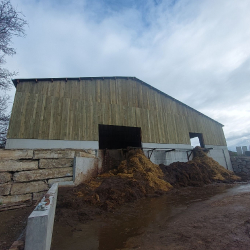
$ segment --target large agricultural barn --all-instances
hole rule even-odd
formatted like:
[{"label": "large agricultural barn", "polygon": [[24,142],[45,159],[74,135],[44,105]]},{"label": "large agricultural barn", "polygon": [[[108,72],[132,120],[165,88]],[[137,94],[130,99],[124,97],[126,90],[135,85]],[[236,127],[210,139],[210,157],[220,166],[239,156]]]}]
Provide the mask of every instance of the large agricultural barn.
[{"label": "large agricultural barn", "polygon": [[134,77],[82,77],[80,78],[32,79],[22,79],[13,81],[16,88],[16,93],[9,128],[6,148],[11,149],[17,148],[22,149],[26,148],[33,149],[38,148],[49,149],[53,148],[96,149],[119,149],[129,147],[142,147],[144,151],[153,162],[167,164],[177,161],[188,161],[192,156],[190,152],[191,146],[190,139],[197,136],[202,147],[211,149],[208,154],[226,168],[231,170],[232,168],[223,131],[223,125],[138,79]]}]

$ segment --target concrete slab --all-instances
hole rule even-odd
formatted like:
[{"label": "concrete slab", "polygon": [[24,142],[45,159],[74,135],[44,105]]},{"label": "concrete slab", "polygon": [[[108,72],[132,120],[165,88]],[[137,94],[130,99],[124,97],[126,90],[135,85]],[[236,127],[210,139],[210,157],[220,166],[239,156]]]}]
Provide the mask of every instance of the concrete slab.
[{"label": "concrete slab", "polygon": [[26,233],[25,246],[25,250],[50,250],[52,236],[54,221],[55,211],[57,198],[58,188],[58,183],[54,183],[38,205],[28,218]]}]

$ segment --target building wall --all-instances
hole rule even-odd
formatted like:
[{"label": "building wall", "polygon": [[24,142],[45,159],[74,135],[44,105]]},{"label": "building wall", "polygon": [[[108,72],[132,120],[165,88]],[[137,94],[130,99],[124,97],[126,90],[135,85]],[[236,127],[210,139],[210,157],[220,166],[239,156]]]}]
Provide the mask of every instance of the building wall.
[{"label": "building wall", "polygon": [[202,133],[205,145],[214,145],[225,146],[226,144],[222,126],[214,121],[183,104],[159,92],[136,79],[130,78],[94,78],[92,79],[75,80],[33,81],[21,81],[17,86],[16,94],[11,117],[8,135],[8,139],[31,139],[54,140],[83,141],[98,141],[98,124],[141,127],[142,131],[142,143],[183,144],[190,145],[189,132],[198,133]]}]

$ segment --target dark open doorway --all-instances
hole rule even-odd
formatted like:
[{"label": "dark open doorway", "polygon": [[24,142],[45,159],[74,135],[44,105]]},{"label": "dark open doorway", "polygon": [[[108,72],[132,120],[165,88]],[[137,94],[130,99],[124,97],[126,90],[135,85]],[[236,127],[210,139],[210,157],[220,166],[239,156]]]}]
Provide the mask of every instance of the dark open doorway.
[{"label": "dark open doorway", "polygon": [[112,125],[103,125],[99,124],[99,149],[124,149],[128,147],[141,147],[141,128],[137,127],[116,126]]},{"label": "dark open doorway", "polygon": [[203,148],[205,147],[202,133],[193,133],[191,132],[189,133],[191,144],[193,147],[198,146],[202,147]]}]

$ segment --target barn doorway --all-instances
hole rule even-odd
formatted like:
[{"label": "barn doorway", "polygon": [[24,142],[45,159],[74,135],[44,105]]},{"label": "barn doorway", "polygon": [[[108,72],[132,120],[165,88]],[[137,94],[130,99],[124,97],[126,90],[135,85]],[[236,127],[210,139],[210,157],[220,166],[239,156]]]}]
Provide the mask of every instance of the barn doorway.
[{"label": "barn doorway", "polygon": [[190,133],[192,132],[189,133],[191,144],[191,146],[195,147],[197,146],[201,146],[199,147],[203,148],[205,147],[202,133]]},{"label": "barn doorway", "polygon": [[99,149],[124,149],[128,147],[141,147],[141,128],[139,127],[116,126],[112,125],[103,125],[99,124]]}]

